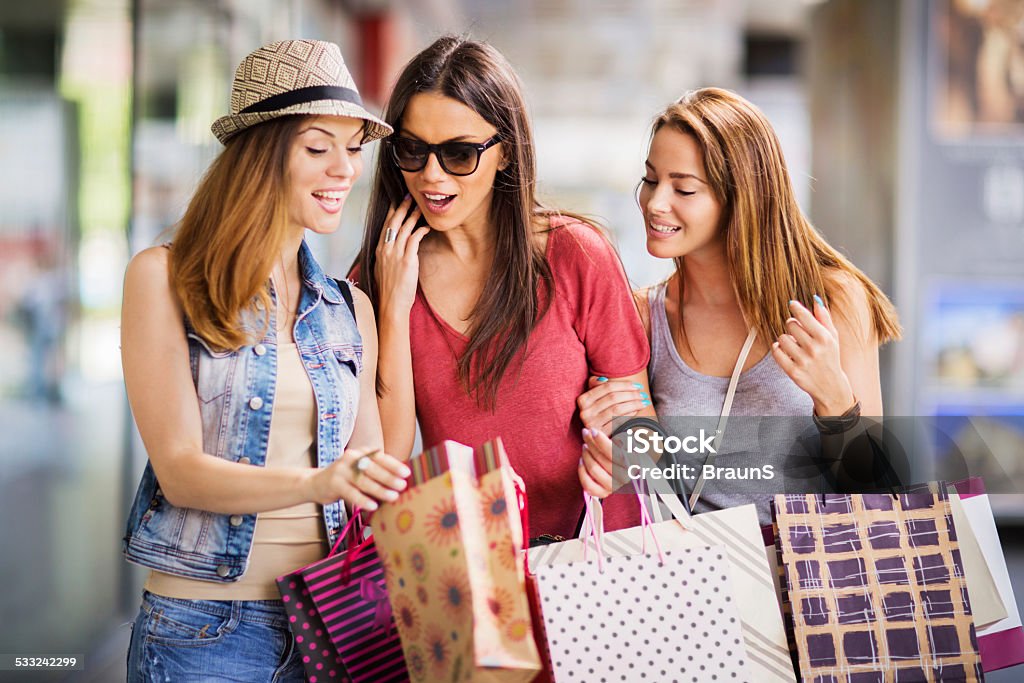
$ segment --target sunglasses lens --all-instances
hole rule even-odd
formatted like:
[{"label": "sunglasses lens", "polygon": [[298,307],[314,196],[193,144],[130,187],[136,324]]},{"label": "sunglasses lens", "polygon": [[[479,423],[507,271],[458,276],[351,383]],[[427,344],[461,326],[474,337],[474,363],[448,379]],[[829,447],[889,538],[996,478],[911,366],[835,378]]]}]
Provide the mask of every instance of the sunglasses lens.
[{"label": "sunglasses lens", "polygon": [[403,170],[412,172],[422,169],[425,165],[429,152],[425,144],[412,140],[401,138],[397,138],[392,142],[391,146],[396,164]]},{"label": "sunglasses lens", "polygon": [[448,143],[441,146],[441,162],[445,169],[450,173],[458,175],[467,175],[474,171],[478,162],[479,152],[474,146],[463,143]]}]

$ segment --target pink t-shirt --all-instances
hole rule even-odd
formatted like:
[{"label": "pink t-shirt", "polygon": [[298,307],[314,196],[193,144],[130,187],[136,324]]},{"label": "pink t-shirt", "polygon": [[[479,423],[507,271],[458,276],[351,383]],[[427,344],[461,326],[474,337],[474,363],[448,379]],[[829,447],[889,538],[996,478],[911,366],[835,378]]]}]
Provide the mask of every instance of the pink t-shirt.
[{"label": "pink t-shirt", "polygon": [[[457,359],[469,341],[435,314],[420,289],[412,309],[410,324],[416,407],[424,445],[434,445],[448,438],[474,447],[500,435],[512,465],[525,482],[530,512],[530,535],[553,534],[571,537],[582,509],[582,489],[576,472],[583,444],[576,400],[585,389],[589,375],[622,377],[644,370],[649,360],[649,344],[620,263],[610,243],[593,228],[569,218],[554,217],[545,252],[554,278],[555,294],[550,307],[508,369],[500,385],[494,412],[482,410],[457,381]],[[613,495],[604,502],[606,530],[639,524],[637,500],[633,495]]]}]

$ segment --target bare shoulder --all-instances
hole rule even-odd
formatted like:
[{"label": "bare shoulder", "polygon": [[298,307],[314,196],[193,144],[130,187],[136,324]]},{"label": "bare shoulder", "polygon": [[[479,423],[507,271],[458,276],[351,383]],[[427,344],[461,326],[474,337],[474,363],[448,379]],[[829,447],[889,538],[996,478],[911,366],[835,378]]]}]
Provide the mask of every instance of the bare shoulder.
[{"label": "bare shoulder", "polygon": [[358,317],[369,316],[369,319],[373,320],[373,307],[368,295],[355,285],[351,285],[350,288]]},{"label": "bare shoulder", "polygon": [[129,269],[144,270],[157,269],[161,269],[166,273],[169,266],[169,249],[163,246],[155,246],[144,249],[133,256],[129,264]]},{"label": "bare shoulder", "polygon": [[169,296],[171,291],[169,279],[169,250],[161,245],[145,249],[137,253],[130,261],[126,270],[125,279],[125,290],[138,290],[148,295],[155,295],[163,293]]},{"label": "bare shoulder", "polygon": [[372,304],[368,296],[363,291],[353,285],[351,288],[355,310],[356,323],[360,333],[363,337],[365,343],[371,338],[376,345],[376,326],[375,315]]},{"label": "bare shoulder", "polygon": [[187,353],[183,321],[184,315],[182,306],[171,285],[169,251],[163,247],[152,247],[144,250],[135,255],[129,263],[126,271],[122,304],[122,347],[125,351],[132,349],[145,349],[146,354],[157,354],[165,352],[173,354]]}]

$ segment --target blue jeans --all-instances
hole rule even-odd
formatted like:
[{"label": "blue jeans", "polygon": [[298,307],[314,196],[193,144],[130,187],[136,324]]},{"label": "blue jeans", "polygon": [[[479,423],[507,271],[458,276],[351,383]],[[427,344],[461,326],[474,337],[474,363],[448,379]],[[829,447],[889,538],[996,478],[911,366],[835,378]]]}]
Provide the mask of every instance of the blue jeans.
[{"label": "blue jeans", "polygon": [[133,624],[128,657],[128,683],[144,683],[170,681],[177,683],[196,683],[230,681],[245,683],[303,683],[304,671],[288,626],[287,616],[280,601],[220,601],[175,599],[144,592],[141,606]]}]

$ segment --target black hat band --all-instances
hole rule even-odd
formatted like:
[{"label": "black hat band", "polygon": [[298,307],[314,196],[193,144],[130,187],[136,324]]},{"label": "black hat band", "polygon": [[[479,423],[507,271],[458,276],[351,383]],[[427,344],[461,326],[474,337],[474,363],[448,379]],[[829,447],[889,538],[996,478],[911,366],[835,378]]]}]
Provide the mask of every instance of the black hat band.
[{"label": "black hat band", "polygon": [[272,96],[257,102],[241,110],[240,114],[269,112],[283,109],[299,104],[323,100],[338,100],[348,102],[363,108],[362,101],[358,93],[352,89],[340,86],[309,86]]}]

